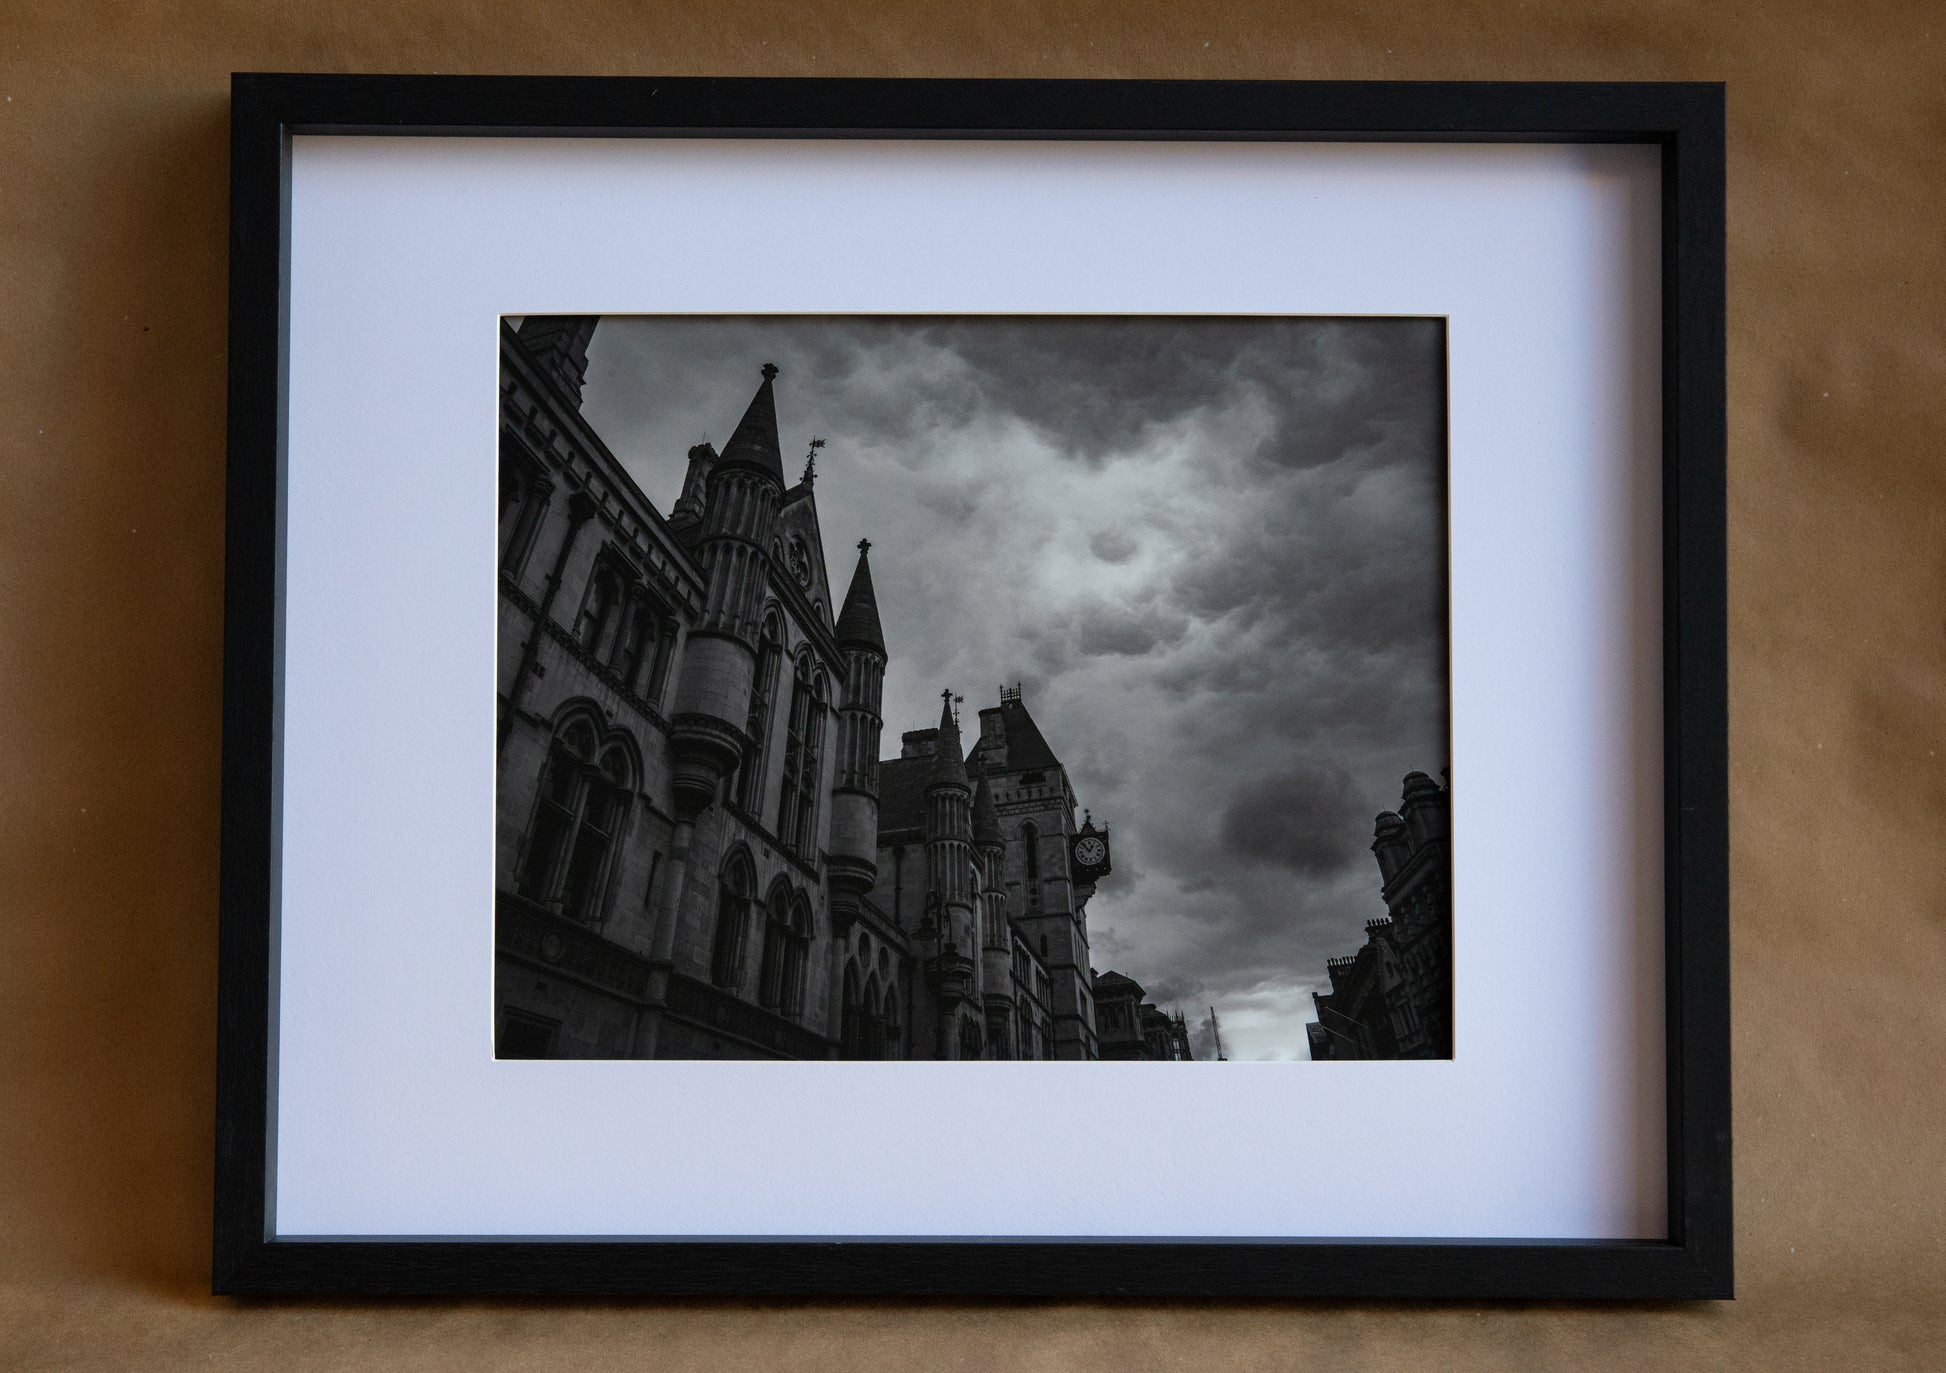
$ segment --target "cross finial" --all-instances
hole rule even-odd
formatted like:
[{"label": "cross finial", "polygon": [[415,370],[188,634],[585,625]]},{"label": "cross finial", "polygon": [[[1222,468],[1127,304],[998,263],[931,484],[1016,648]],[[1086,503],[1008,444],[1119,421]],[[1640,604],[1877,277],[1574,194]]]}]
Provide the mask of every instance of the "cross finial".
[{"label": "cross finial", "polygon": [[857,546],[858,550],[862,555],[868,553],[871,544],[869,539],[861,538]]},{"label": "cross finial", "polygon": [[767,362],[760,369],[762,376],[767,380],[772,380],[778,375],[779,371],[775,364]]}]

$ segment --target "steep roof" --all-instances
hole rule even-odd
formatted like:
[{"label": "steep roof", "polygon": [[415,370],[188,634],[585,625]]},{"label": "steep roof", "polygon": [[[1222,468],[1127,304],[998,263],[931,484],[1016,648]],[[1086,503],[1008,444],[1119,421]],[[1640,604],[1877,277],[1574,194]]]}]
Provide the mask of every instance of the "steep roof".
[{"label": "steep roof", "polygon": [[746,411],[717,461],[718,466],[734,463],[755,466],[772,476],[781,488],[784,484],[773,384],[779,369],[767,362],[762,369],[762,380]]},{"label": "steep roof", "polygon": [[1098,994],[1104,991],[1114,994],[1140,996],[1144,994],[1141,986],[1132,979],[1115,971],[1111,970],[1097,975],[1093,978],[1093,984]]},{"label": "steep roof", "polygon": [[1022,701],[1015,695],[1004,696],[999,707],[1006,748],[1004,767],[999,765],[999,760],[987,758],[978,745],[970,762],[981,770],[1014,772],[1032,770],[1044,770],[1059,767],[1059,762]]},{"label": "steep roof", "polygon": [[861,540],[859,544],[859,558],[836,625],[835,637],[840,646],[855,645],[873,648],[882,654],[885,649],[868,558],[869,540]]}]

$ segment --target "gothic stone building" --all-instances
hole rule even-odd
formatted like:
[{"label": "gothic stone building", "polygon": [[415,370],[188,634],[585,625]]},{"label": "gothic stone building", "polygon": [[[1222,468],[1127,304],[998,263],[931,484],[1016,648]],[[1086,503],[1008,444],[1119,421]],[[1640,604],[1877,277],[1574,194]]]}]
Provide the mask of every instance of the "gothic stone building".
[{"label": "gothic stone building", "polygon": [[1327,961],[1331,992],[1313,994],[1319,1019],[1306,1027],[1313,1060],[1446,1058],[1452,1055],[1450,791],[1419,771],[1405,777],[1401,810],[1378,815],[1372,847],[1379,866],[1388,915],[1366,923],[1366,943],[1354,954]]},{"label": "gothic stone building", "polygon": [[1088,966],[1087,901],[1109,869],[1107,831],[1077,823],[1069,777],[1014,689],[979,714],[980,736],[964,750],[950,692],[937,728],[905,734],[898,759],[879,761],[881,691],[888,658],[864,541],[846,595],[834,600],[821,540],[812,463],[795,484],[784,479],[771,365],[723,449],[691,448],[682,493],[667,516],[655,509],[580,412],[594,317],[533,317],[501,329],[499,700],[496,825],[496,1053],[505,1058],[1095,1058],[1100,1053]]},{"label": "gothic stone building", "polygon": [[1145,1000],[1146,992],[1135,980],[1113,970],[1094,976],[1100,1056],[1105,1060],[1193,1061],[1186,1023],[1180,1012],[1172,1016]]}]

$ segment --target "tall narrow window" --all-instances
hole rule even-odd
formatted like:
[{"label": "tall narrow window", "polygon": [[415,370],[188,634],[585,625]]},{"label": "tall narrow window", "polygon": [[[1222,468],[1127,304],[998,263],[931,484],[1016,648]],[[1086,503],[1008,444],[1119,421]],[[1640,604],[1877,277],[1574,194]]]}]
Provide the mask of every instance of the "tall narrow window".
[{"label": "tall narrow window", "polygon": [[632,768],[626,751],[613,746],[594,761],[596,742],[593,726],[584,718],[571,722],[554,741],[542,777],[535,813],[516,886],[523,896],[550,905],[570,918],[598,924],[605,914],[614,858],[631,788]]},{"label": "tall narrow window", "polygon": [[784,942],[784,954],[780,993],[779,1009],[786,1016],[797,1019],[803,1014],[811,932],[811,915],[808,903],[800,893],[792,902]]},{"label": "tall narrow window", "polygon": [[747,855],[738,851],[720,877],[717,920],[712,953],[712,980],[720,986],[733,988],[741,980],[744,946],[752,902],[751,895],[754,883]]},{"label": "tall narrow window", "polygon": [[876,1060],[885,1058],[885,1035],[884,996],[875,973],[868,981],[865,993],[865,1015],[863,1043],[863,1057]]},{"label": "tall narrow window", "polygon": [[509,452],[507,439],[503,436],[500,463],[500,527],[502,568],[518,576],[532,546],[552,485],[552,481],[536,469],[531,460]]},{"label": "tall narrow window", "polygon": [[899,1050],[898,1046],[902,1034],[899,1010],[899,990],[896,981],[887,983],[884,1001],[884,1009],[880,1057],[893,1058],[898,1056]]},{"label": "tall narrow window", "polygon": [[840,1025],[840,1058],[847,1060],[864,1059],[864,1008],[858,972],[854,961],[846,965],[842,987]]},{"label": "tall narrow window", "polygon": [[644,665],[654,650],[656,625],[654,613],[647,604],[637,604],[631,612],[620,645],[615,664],[626,690],[638,694],[646,688],[642,680]]},{"label": "tall narrow window", "polygon": [[604,753],[599,770],[585,777],[582,809],[563,884],[562,913],[591,924],[599,921],[606,907],[605,898],[627,796],[628,769],[625,755],[617,748]]},{"label": "tall narrow window", "polygon": [[619,597],[619,583],[611,568],[604,567],[598,569],[589,586],[574,632],[576,639],[584,649],[594,653],[598,650],[601,637]]},{"label": "tall narrow window", "polygon": [[652,665],[644,692],[650,703],[659,709],[675,655],[678,630],[674,619],[666,619],[659,625]]},{"label": "tall narrow window", "polygon": [[773,887],[766,903],[764,937],[759,975],[759,1003],[768,1008],[782,1010],[791,932],[789,925],[790,889],[781,882]]},{"label": "tall narrow window", "polygon": [[737,789],[738,804],[748,813],[758,814],[762,806],[771,713],[782,653],[781,628],[778,617],[773,613],[764,622],[746,722],[746,731],[753,744],[752,752],[744,761],[738,776]]},{"label": "tall narrow window", "polygon": [[1025,879],[1023,887],[1027,907],[1031,910],[1038,909],[1041,903],[1040,871],[1038,847],[1039,838],[1037,829],[1030,821],[1021,827],[1020,834],[1022,843]]},{"label": "tall narrow window", "polygon": [[793,1019],[802,1014],[811,925],[809,907],[802,895],[796,895],[782,882],[773,888],[766,905],[765,933],[759,980],[759,1003]]},{"label": "tall narrow window", "polygon": [[778,836],[785,846],[802,856],[810,856],[814,847],[816,816],[816,790],[824,715],[823,680],[808,652],[798,660],[794,681],[782,778],[783,792],[779,807]]}]

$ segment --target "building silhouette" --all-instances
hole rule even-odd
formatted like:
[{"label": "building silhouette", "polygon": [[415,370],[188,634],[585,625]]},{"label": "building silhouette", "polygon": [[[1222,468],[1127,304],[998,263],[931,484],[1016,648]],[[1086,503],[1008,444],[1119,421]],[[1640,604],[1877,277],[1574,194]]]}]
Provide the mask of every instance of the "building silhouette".
[{"label": "building silhouette", "polygon": [[1380,870],[1387,915],[1365,924],[1366,942],[1357,952],[1327,961],[1331,991],[1313,994],[1319,1019],[1306,1027],[1313,1060],[1441,1058],[1452,1057],[1452,1012],[1450,790],[1419,771],[1404,778],[1402,808],[1377,816],[1372,849]]},{"label": "building silhouette", "polygon": [[1145,1001],[1145,989],[1130,978],[1113,970],[1094,976],[1100,1055],[1105,1060],[1193,1061],[1186,1022],[1180,1013],[1172,1015]]},{"label": "building silhouette", "polygon": [[880,761],[882,688],[889,656],[865,541],[841,600],[829,580],[818,518],[814,440],[799,479],[786,480],[776,409],[777,368],[768,365],[726,444],[691,448],[681,495],[666,516],[655,509],[580,411],[594,317],[532,316],[500,333],[499,697],[496,820],[496,1054],[512,1058],[1098,1058],[1102,1053],[1088,953],[1087,902],[1111,869],[1108,832],[1077,812],[1071,781],[1015,687],[978,712],[978,734],[967,747],[950,691],[936,727],[904,734],[897,758]]}]

